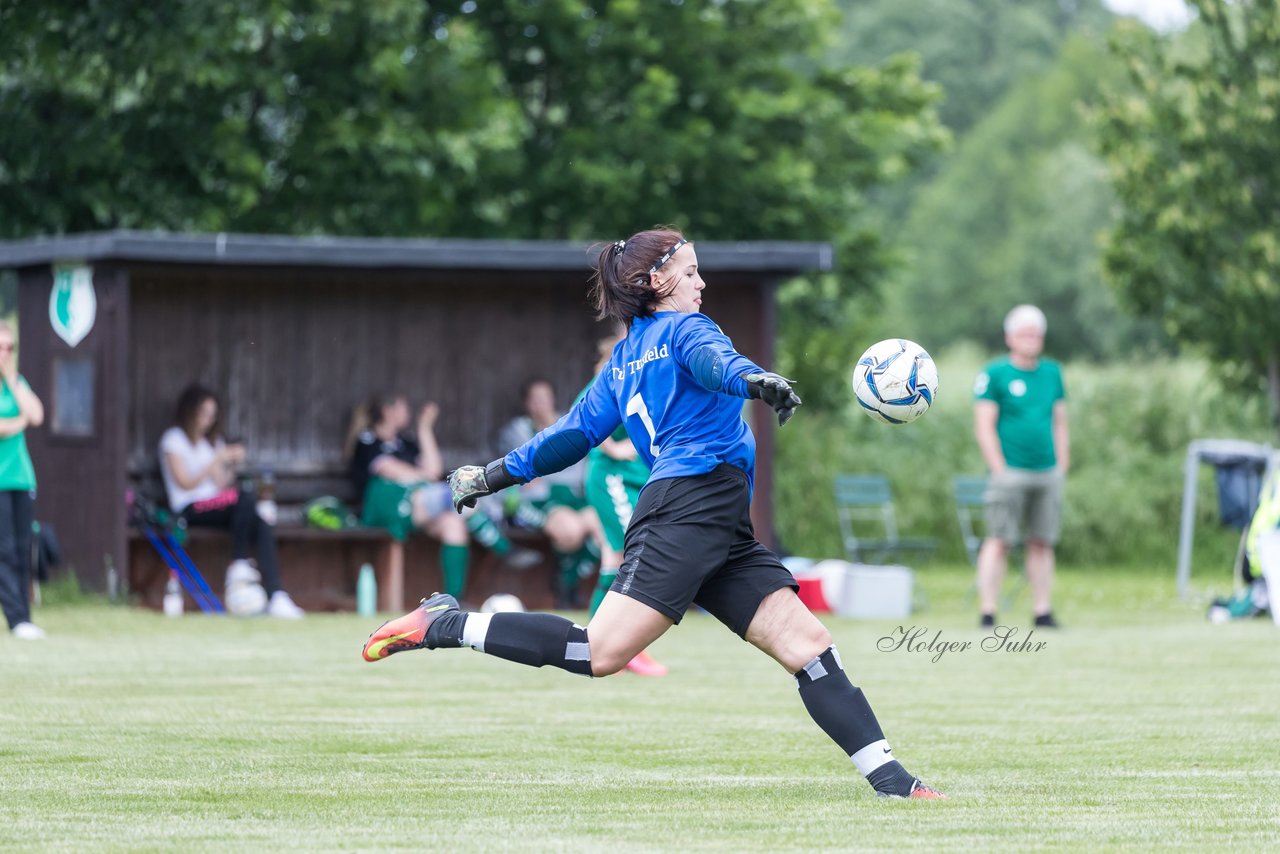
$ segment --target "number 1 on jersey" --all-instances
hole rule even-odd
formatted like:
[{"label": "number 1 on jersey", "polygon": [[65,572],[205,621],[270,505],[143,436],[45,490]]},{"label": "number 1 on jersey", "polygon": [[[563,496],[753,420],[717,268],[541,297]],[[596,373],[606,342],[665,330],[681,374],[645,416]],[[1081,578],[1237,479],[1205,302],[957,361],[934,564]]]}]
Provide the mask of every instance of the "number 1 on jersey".
[{"label": "number 1 on jersey", "polygon": [[638,392],[627,401],[626,416],[638,415],[650,435],[650,454],[656,458],[661,451],[656,444],[656,431],[645,403]]}]

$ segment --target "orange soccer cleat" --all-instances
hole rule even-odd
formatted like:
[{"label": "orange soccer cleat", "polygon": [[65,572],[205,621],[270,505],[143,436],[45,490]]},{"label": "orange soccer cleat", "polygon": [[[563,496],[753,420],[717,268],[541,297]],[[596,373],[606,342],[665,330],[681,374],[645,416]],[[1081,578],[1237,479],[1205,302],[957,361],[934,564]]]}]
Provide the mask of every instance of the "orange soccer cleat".
[{"label": "orange soccer cleat", "polygon": [[433,623],[442,615],[459,609],[459,604],[452,595],[436,593],[424,599],[418,607],[404,616],[385,622],[371,634],[362,651],[363,659],[369,662],[378,661],[398,652],[427,648],[427,633]]},{"label": "orange soccer cleat", "polygon": [[925,784],[918,779],[914,779],[909,794],[902,795],[885,792],[877,792],[877,797],[897,799],[915,799],[948,800],[949,796]]},{"label": "orange soccer cleat", "polygon": [[910,792],[906,797],[910,799],[939,799],[944,800],[949,799],[947,795],[925,784],[917,779],[913,784]]}]

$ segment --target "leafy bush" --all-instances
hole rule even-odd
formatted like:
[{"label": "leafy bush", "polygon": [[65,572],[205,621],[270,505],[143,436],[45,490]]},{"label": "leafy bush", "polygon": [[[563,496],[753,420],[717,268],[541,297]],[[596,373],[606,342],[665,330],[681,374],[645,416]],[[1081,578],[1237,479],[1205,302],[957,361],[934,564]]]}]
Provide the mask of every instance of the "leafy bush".
[{"label": "leafy bush", "polygon": [[[1267,441],[1266,405],[1261,396],[1246,399],[1225,390],[1203,363],[1187,359],[1136,359],[1131,363],[1065,365],[1065,373],[1071,416],[1072,456],[1059,557],[1064,564],[1145,566],[1172,573],[1175,566],[1185,451],[1196,438],[1231,437]],[[885,473],[891,480],[902,535],[934,536],[939,540],[939,559],[965,560],[950,487],[954,475],[982,473],[985,468],[973,437],[970,388],[986,358],[969,347],[946,353],[939,360],[941,390],[933,409],[919,421],[903,427],[885,427],[860,414],[851,397],[844,411],[828,414],[802,412],[779,434],[775,510],[782,547],[793,553],[814,557],[843,557],[831,486],[835,473]],[[1217,527],[1212,472],[1207,467],[1201,472],[1196,550],[1197,566],[1229,570],[1239,534]]]}]

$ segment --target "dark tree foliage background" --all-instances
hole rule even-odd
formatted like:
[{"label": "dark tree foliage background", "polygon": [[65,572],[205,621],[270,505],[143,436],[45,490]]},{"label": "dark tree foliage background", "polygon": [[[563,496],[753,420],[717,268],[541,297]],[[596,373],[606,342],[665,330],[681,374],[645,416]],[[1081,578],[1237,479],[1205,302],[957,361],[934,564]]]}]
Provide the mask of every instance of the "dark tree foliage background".
[{"label": "dark tree foliage background", "polygon": [[915,57],[895,57],[875,66],[829,62],[841,14],[829,0],[759,0],[752,2],[497,0],[490,2],[217,0],[155,4],[118,0],[5,2],[0,7],[0,234],[11,236],[117,228],[383,235],[612,239],[656,223],[676,223],[698,239],[823,239],[837,245],[836,272],[787,286],[783,349],[800,336],[819,350],[787,360],[816,405],[839,398],[821,381],[847,361],[846,329],[887,268],[884,240],[867,215],[867,192],[902,177],[940,148],[945,136],[933,109],[940,90],[919,80]]}]

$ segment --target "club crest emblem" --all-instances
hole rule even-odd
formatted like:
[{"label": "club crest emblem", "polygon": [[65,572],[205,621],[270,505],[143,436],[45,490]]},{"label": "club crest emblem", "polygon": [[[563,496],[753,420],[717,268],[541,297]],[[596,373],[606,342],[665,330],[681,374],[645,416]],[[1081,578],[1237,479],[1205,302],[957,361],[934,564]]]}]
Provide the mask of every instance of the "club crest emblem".
[{"label": "club crest emblem", "polygon": [[93,328],[96,318],[96,296],[93,284],[92,267],[85,265],[59,265],[54,267],[54,277],[49,306],[50,322],[55,332],[71,347],[77,346]]}]

